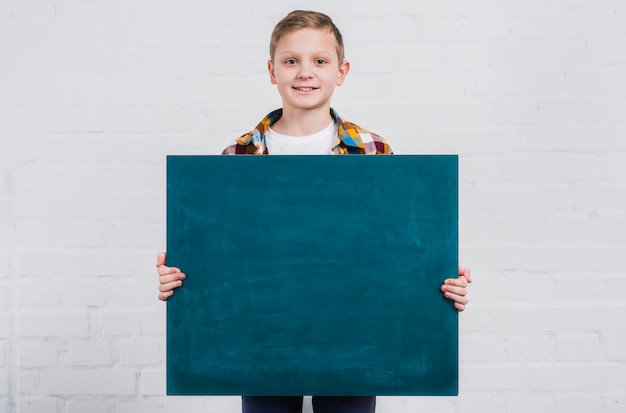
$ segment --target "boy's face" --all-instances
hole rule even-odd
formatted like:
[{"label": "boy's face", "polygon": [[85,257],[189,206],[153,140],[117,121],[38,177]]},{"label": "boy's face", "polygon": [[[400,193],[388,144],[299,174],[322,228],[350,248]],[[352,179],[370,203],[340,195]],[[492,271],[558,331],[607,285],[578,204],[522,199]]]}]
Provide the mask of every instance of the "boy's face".
[{"label": "boy's face", "polygon": [[336,40],[333,34],[327,30],[309,29],[301,29],[284,35],[278,43],[272,60],[268,61],[268,68],[272,84],[276,84],[283,101],[283,110],[305,110],[320,109],[329,110],[330,102],[335,86],[341,86],[349,70],[349,65],[347,61],[339,62],[336,46]]}]

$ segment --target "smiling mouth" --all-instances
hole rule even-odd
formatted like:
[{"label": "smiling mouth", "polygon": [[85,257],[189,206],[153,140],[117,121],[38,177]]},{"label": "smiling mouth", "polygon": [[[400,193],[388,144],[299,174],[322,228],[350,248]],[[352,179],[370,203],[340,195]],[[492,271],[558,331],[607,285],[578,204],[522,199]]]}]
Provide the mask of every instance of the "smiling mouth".
[{"label": "smiling mouth", "polygon": [[305,92],[310,92],[317,89],[318,88],[310,87],[294,87],[292,88],[298,91]]}]

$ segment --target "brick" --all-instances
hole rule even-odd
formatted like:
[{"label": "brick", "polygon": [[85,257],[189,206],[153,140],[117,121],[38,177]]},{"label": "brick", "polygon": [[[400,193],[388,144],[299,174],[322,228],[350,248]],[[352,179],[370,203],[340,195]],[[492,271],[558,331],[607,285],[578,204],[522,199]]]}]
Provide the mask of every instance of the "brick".
[{"label": "brick", "polygon": [[612,213],[614,214],[603,214],[598,217],[598,234],[601,241],[626,241],[626,214]]},{"label": "brick", "polygon": [[526,156],[508,157],[502,160],[500,164],[501,176],[504,181],[525,182],[535,182],[548,180],[549,176],[549,159],[545,157],[541,157],[534,154],[531,156]]},{"label": "brick", "polygon": [[58,236],[58,225],[54,222],[42,220],[20,220],[15,225],[15,233],[14,237],[15,245],[20,249],[25,248],[44,247],[53,248],[59,244],[57,244]]},{"label": "brick", "polygon": [[35,369],[30,369],[26,370],[22,369],[18,374],[18,378],[17,393],[23,396],[35,396],[41,393],[41,373]]},{"label": "brick", "polygon": [[555,401],[553,396],[549,394],[543,395],[537,395],[526,394],[522,395],[509,395],[507,398],[506,411],[510,413],[534,412],[541,413],[550,413],[555,412]]},{"label": "brick", "polygon": [[[626,172],[626,166],[623,161],[623,155],[618,151],[613,154],[606,154],[601,157],[600,175],[600,179],[610,182],[619,182]],[[621,138],[617,135],[621,132],[614,130],[615,139],[624,141],[626,144],[626,135],[621,134]]]},{"label": "brick", "polygon": [[106,413],[106,403],[103,401],[98,402],[94,402],[94,400],[88,401],[73,400],[69,400],[67,404],[67,413]]},{"label": "brick", "polygon": [[87,341],[89,342],[75,342],[71,344],[70,352],[71,354],[71,362],[72,366],[104,366],[109,365],[111,358],[108,343],[103,341],[95,342]]},{"label": "brick", "polygon": [[9,373],[7,369],[0,369],[0,395],[5,395],[5,396],[9,394]]},{"label": "brick", "polygon": [[606,297],[614,301],[618,302],[623,299],[623,291],[626,291],[626,276],[622,275],[621,276],[609,277],[606,280]]},{"label": "brick", "polygon": [[[137,48],[142,49],[171,49],[175,50],[196,49],[219,46],[224,44],[224,33],[229,32],[222,21],[211,24],[199,20],[189,21],[162,20],[164,21],[144,21],[140,23],[129,21],[125,22],[121,21],[107,30],[108,35],[104,42],[105,46],[115,49]],[[145,19],[145,10],[150,9],[150,5],[140,11]]]},{"label": "brick", "polygon": [[58,403],[56,399],[28,399],[24,400],[18,400],[18,411],[21,413],[45,413],[58,412]]},{"label": "brick", "polygon": [[586,275],[571,274],[567,275],[556,277],[556,285],[558,293],[558,298],[562,300],[577,301],[587,301],[596,299],[601,300],[606,296],[606,289],[604,280],[596,275]]},{"label": "brick", "polygon": [[19,313],[17,319],[17,336],[20,337],[85,337],[89,334],[89,317],[85,314],[74,314],[55,311],[48,311],[45,313]]},{"label": "brick", "polygon": [[604,408],[605,402],[601,396],[593,395],[580,395],[573,394],[569,395],[562,395],[556,396],[556,409],[553,411],[560,413],[577,413],[598,412],[605,411]]},{"label": "brick", "polygon": [[157,74],[159,69],[157,64],[158,58],[158,54],[156,50],[113,50],[111,57],[111,73],[113,77],[128,78],[141,78],[147,76],[153,76]]},{"label": "brick", "polygon": [[538,391],[549,391],[553,390],[562,391],[566,390],[571,391],[592,391],[590,390],[612,391],[623,389],[626,384],[626,369],[622,366],[596,364],[592,365],[587,364],[583,365],[566,365],[549,365],[530,367],[530,377],[531,389]]},{"label": "brick", "polygon": [[16,258],[17,272],[18,276],[24,277],[29,276],[38,276],[45,275],[50,277],[59,276],[78,276],[82,277],[94,273],[94,254],[87,252],[73,252],[66,250],[64,251],[40,251],[18,253]]},{"label": "brick", "polygon": [[113,0],[110,4],[110,10],[109,10],[111,18],[116,21],[133,20],[142,20],[149,17],[154,17],[158,10],[157,8],[151,8],[151,3],[147,0],[140,0],[135,2],[129,3],[122,0]]},{"label": "brick", "polygon": [[507,357],[506,352],[506,340],[502,337],[496,337],[477,334],[462,334],[459,339],[459,360],[462,362],[492,362],[497,361],[501,362],[506,361]]},{"label": "brick", "polygon": [[549,70],[525,70],[495,71],[482,72],[473,76],[469,90],[472,95],[481,96],[504,96],[508,97],[523,96],[553,96],[565,93],[568,87],[567,82],[562,70],[553,69]]},{"label": "brick", "polygon": [[620,319],[621,315],[626,311],[626,306],[623,299],[612,303],[595,304],[597,301],[593,304],[587,305],[586,310],[582,319],[584,328],[593,331],[601,331],[608,333],[622,332],[624,329]]},{"label": "brick", "polygon": [[135,372],[131,371],[99,370],[59,370],[51,371],[48,375],[49,395],[71,396],[80,395],[130,395],[134,394],[136,385]]},{"label": "brick", "polygon": [[[0,229],[2,236],[0,236],[0,246],[7,248],[10,244],[11,246],[14,239],[14,225],[7,221],[7,222],[0,221]],[[0,214],[6,214],[8,219],[9,210],[8,212],[8,205],[5,211],[0,210]],[[1,202],[1,197],[0,200]]]},{"label": "brick", "polygon": [[164,235],[163,230],[163,224],[158,223],[119,222],[114,225],[115,236],[116,240],[116,246],[121,248],[132,247],[139,247],[147,245],[159,239],[163,239]]},{"label": "brick", "polygon": [[611,392],[606,396],[606,400],[605,404],[607,413],[620,413],[624,410],[624,406],[626,406],[626,395],[622,392]]},{"label": "brick", "polygon": [[141,373],[140,390],[140,394],[144,396],[158,396],[166,394],[166,374],[165,370],[143,370]]},{"label": "brick", "polygon": [[494,239],[501,239],[503,238],[508,241],[512,240],[523,241],[536,241],[541,239],[541,234],[542,224],[538,221],[536,217],[529,215],[512,217],[507,214],[503,213],[498,224],[499,229],[498,236]]},{"label": "brick", "polygon": [[33,306],[40,307],[61,305],[63,293],[65,286],[57,280],[42,278],[32,278],[20,279],[17,284],[17,291],[16,304],[21,307],[26,306]]},{"label": "brick", "polygon": [[64,283],[63,301],[67,308],[100,307],[104,305],[105,301],[105,294],[103,288],[103,283],[101,279],[93,277],[89,278],[85,277],[86,279],[73,281]]},{"label": "brick", "polygon": [[[149,271],[149,266],[147,258],[139,263],[135,262],[138,255],[123,251],[113,252],[104,251],[95,257],[94,271],[96,275],[101,276],[114,277],[127,276],[134,273],[139,270],[140,263],[144,266],[141,269],[145,271]],[[153,267],[154,282],[157,282],[157,276],[156,267]],[[156,253],[154,253],[154,261],[153,266],[156,261]],[[114,288],[106,288],[110,290]]]},{"label": "brick", "polygon": [[[537,305],[526,305],[522,304],[518,307],[506,306],[492,306],[495,313],[483,320],[491,325],[492,331],[502,331],[529,334],[543,332],[552,332],[556,330],[565,331],[569,331],[583,329],[594,322],[600,314],[607,315],[603,313],[590,315],[588,309],[576,308],[569,308],[564,306],[558,307],[547,304],[543,306]],[[472,310],[474,314],[473,318],[480,319],[486,315],[479,314],[486,310],[475,306]]]},{"label": "brick", "polygon": [[69,194],[69,193],[62,197],[56,197],[38,192],[32,193],[20,193],[15,196],[15,216],[18,220],[22,218],[29,219],[51,219],[64,218],[69,219],[82,216],[85,202],[83,195]]},{"label": "brick", "polygon": [[564,184],[536,185],[523,184],[515,183],[517,184],[484,185],[477,190],[477,197],[485,204],[485,209],[491,210],[506,211],[510,214],[515,213],[536,213],[568,210],[571,209],[572,196],[571,189]]},{"label": "brick", "polygon": [[147,413],[160,412],[164,411],[162,403],[154,401],[142,401],[138,402],[120,402],[117,404],[115,412],[118,413]]},{"label": "brick", "polygon": [[143,336],[158,336],[161,340],[165,336],[166,330],[166,314],[165,316],[166,307],[163,303],[157,302],[152,304],[153,311],[145,311],[139,313],[141,331]]},{"label": "brick", "polygon": [[138,314],[131,310],[126,311],[108,312],[103,312],[101,316],[101,333],[106,336],[132,336],[139,335],[141,332],[139,318]]},{"label": "brick", "polygon": [[[612,145],[611,140],[610,127],[602,123],[592,124],[584,124],[575,114],[569,113],[570,118],[567,123],[549,122],[545,122],[538,118],[533,120],[542,127],[532,126],[525,126],[521,130],[521,145],[522,149],[532,151],[589,151],[610,150]],[[541,117],[545,116],[543,111],[544,107],[544,103],[537,103],[538,109],[541,113]],[[589,139],[589,136],[594,136],[594,139]],[[572,121],[575,117],[578,121]]]},{"label": "brick", "polygon": [[11,336],[12,336],[11,331],[11,318],[10,314],[2,312],[0,312],[0,338],[7,338]]},{"label": "brick", "polygon": [[[455,409],[454,402],[450,399],[443,398],[407,397],[379,397],[376,402],[376,411],[389,412],[401,412],[406,413],[410,412],[423,411],[437,413],[454,413]],[[303,413],[313,413],[311,397],[305,397],[303,405]]]},{"label": "brick", "polygon": [[[9,295],[9,290],[5,282],[0,282],[0,313],[8,309],[14,305],[12,301],[10,300]],[[2,258],[0,258],[0,279],[6,278],[6,275],[3,275],[2,262]],[[7,273],[8,276],[8,270]]]},{"label": "brick", "polygon": [[581,155],[557,156],[553,156],[550,160],[549,169],[550,167],[550,177],[555,180],[564,181],[581,181],[599,179],[601,178],[601,171],[604,160],[600,156],[589,154]]},{"label": "brick", "polygon": [[11,4],[11,16],[18,21],[53,21],[56,14],[56,9],[52,3],[46,4],[41,4],[41,2],[36,0],[26,0],[16,4]]},{"label": "brick", "polygon": [[569,271],[600,271],[615,270],[621,266],[621,252],[613,247],[588,247],[561,246],[557,247],[522,248],[521,255],[522,268],[528,270],[539,270],[548,271],[552,270]]},{"label": "brick", "polygon": [[517,248],[505,246],[495,246],[487,244],[483,246],[462,246],[463,254],[466,258],[465,262],[469,264],[471,261],[471,266],[479,268],[483,271],[504,271],[517,269],[520,266]]},{"label": "brick", "polygon": [[548,360],[549,346],[547,338],[542,335],[528,335],[520,336],[512,335],[506,338],[507,344],[507,348],[508,360],[514,363],[521,362],[544,362]]},{"label": "brick", "polygon": [[121,280],[114,282],[108,283],[104,289],[107,305],[112,306],[127,306],[131,305],[150,306],[158,305],[157,299],[158,291],[158,281],[156,268],[152,277],[147,277],[142,280]]},{"label": "brick", "polygon": [[487,244],[498,238],[500,234],[498,223],[496,223],[493,219],[486,217],[473,217],[459,216],[459,245],[466,245],[471,242],[476,243]]},{"label": "brick", "polygon": [[491,365],[489,366],[473,366],[461,367],[459,373],[460,377],[463,377],[463,386],[465,390],[470,392],[483,391],[496,391],[517,390],[529,387],[530,380],[528,371],[517,366],[505,365]]},{"label": "brick", "polygon": [[[174,397],[167,397],[164,402],[165,412],[170,413],[183,412],[181,411],[190,412],[200,412],[206,409],[206,401],[196,397],[188,397],[182,398]],[[232,410],[233,412],[236,411],[241,410],[241,397],[239,397],[238,410]],[[217,412],[228,411],[226,410],[214,409],[216,410],[208,410]]]},{"label": "brick", "polygon": [[205,18],[208,16],[212,16],[213,6],[212,4],[203,2],[198,2],[194,0],[184,0],[182,1],[166,0],[163,3],[163,8],[162,12],[170,19],[175,20],[196,20],[200,18]]},{"label": "brick", "polygon": [[58,353],[57,345],[53,343],[22,343],[19,347],[19,365],[23,368],[31,368],[54,367],[57,365]]},{"label": "brick", "polygon": [[[457,409],[458,413],[474,413],[478,411],[502,412],[506,410],[505,404],[506,400],[503,394],[478,394],[476,393],[472,394],[464,393],[463,397],[459,397],[457,403]],[[463,383],[463,378],[460,378],[461,383]],[[461,384],[461,389],[464,389]]]},{"label": "brick", "polygon": [[122,366],[141,365],[152,365],[160,363],[163,359],[165,355],[163,351],[161,351],[161,343],[151,340],[144,340],[140,341],[125,341],[120,343],[120,361]]},{"label": "brick", "polygon": [[59,50],[58,48],[53,50],[18,50],[13,57],[15,66],[20,67],[21,75],[31,78],[49,79],[54,78],[63,78],[67,79],[92,77],[105,75],[108,68],[107,57],[104,53],[97,51],[73,50]]},{"label": "brick", "polygon": [[515,23],[511,29],[511,36],[514,38],[531,38],[535,39],[554,38],[576,38],[590,36],[609,35],[610,14],[600,10],[581,10],[573,9],[571,10],[561,10],[558,14],[559,24],[554,24],[554,20],[557,15],[553,12],[546,11],[540,12],[526,13],[516,16]]},{"label": "brick", "polygon": [[207,133],[208,122],[205,110],[162,109],[157,112],[157,131],[164,133],[176,132],[178,133],[183,132],[201,135]]},{"label": "brick", "polygon": [[[606,98],[598,101],[597,106],[596,118],[598,123],[605,123],[609,124],[623,121],[623,117],[620,116],[624,109],[624,92],[611,94],[616,97],[610,98]],[[611,87],[607,85],[606,88]]]},{"label": "brick", "polygon": [[596,224],[591,217],[586,214],[566,213],[563,213],[546,218],[542,223],[541,240],[546,242],[570,243],[574,240],[581,240],[590,239],[594,231]]},{"label": "brick", "polygon": [[577,335],[566,334],[568,335],[560,334],[556,338],[556,350],[557,360],[563,362],[591,362],[600,360],[600,345],[598,337],[593,334],[575,334]]},{"label": "brick", "polygon": [[62,244],[67,247],[99,247],[104,246],[105,241],[104,236],[104,224],[94,222],[85,221],[81,222],[72,222],[63,224],[60,228],[61,232],[59,236]]},{"label": "brick", "polygon": [[92,0],[87,2],[79,0],[65,0],[62,5],[60,12],[61,15],[65,21],[71,20],[86,21],[84,20],[97,21],[102,21],[106,15],[106,7],[105,9],[106,2],[102,0]]},{"label": "brick", "polygon": [[552,303],[557,297],[557,291],[560,293],[554,278],[546,274],[535,274],[531,272],[512,276],[506,283],[506,294],[507,300],[521,302],[541,304]]}]

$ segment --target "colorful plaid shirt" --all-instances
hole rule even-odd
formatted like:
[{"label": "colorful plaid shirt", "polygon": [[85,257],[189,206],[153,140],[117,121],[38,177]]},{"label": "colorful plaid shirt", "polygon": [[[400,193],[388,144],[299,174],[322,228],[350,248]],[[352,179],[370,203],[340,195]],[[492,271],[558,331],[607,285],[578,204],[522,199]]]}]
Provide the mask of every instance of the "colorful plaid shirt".
[{"label": "colorful plaid shirt", "polygon": [[[344,155],[349,154],[392,154],[393,152],[387,142],[381,137],[372,132],[362,128],[357,125],[342,119],[335,110],[331,108],[331,115],[337,124],[338,132],[336,140],[331,153]],[[265,135],[270,126],[276,122],[282,115],[282,109],[278,109],[270,113],[257,125],[255,129],[243,135],[223,150],[222,154],[227,155],[247,154],[250,155],[264,155],[269,153],[265,141]]]}]

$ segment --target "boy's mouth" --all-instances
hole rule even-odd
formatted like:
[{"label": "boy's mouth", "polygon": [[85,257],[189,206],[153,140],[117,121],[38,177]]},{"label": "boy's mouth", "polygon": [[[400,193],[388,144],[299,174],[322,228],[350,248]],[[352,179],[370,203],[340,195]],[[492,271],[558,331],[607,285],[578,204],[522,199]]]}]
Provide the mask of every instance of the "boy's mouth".
[{"label": "boy's mouth", "polygon": [[293,87],[293,89],[294,89],[301,92],[310,92],[317,89],[318,88],[310,87]]}]

